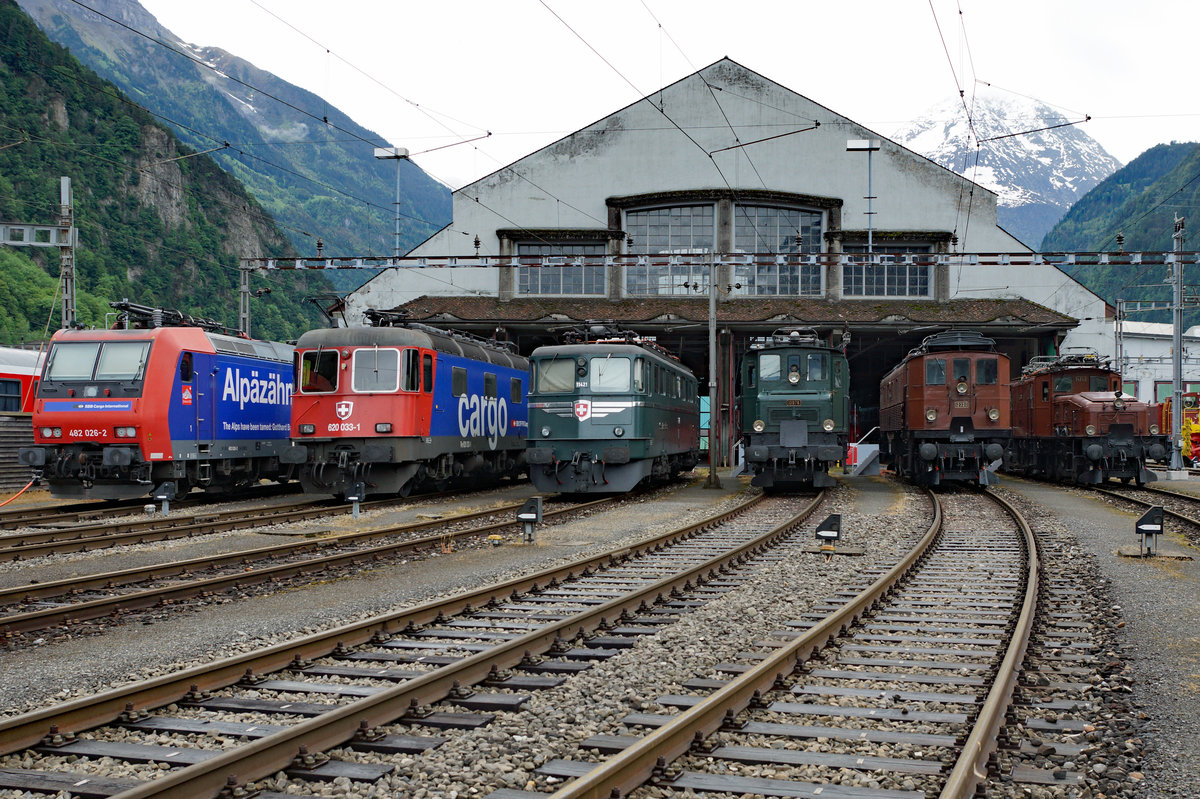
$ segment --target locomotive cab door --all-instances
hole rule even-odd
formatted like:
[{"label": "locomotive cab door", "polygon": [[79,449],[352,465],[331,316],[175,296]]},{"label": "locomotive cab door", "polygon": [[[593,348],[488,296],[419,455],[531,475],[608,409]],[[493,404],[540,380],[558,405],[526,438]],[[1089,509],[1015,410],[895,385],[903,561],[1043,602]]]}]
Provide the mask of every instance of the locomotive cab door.
[{"label": "locomotive cab door", "polygon": [[215,428],[216,406],[220,388],[218,384],[219,369],[214,356],[202,357],[198,354],[193,356],[193,375],[192,384],[194,391],[194,401],[196,425],[195,430],[196,443],[200,454],[209,454],[214,438]]}]

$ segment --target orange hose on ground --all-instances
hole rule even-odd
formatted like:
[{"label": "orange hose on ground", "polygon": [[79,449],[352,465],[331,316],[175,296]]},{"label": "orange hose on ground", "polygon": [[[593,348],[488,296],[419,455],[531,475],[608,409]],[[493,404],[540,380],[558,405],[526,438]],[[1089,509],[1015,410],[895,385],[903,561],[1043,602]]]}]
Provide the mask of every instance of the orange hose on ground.
[{"label": "orange hose on ground", "polygon": [[22,494],[33,485],[35,481],[32,480],[28,483],[16,494],[3,502],[0,502],[0,507],[6,505],[14,500]]}]

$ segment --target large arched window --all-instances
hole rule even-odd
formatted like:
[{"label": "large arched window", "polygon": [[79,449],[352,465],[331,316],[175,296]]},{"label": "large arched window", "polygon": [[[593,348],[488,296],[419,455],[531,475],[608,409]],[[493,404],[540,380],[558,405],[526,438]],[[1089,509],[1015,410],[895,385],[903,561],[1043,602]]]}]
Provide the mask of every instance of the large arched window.
[{"label": "large arched window", "polygon": [[627,235],[627,252],[643,256],[637,263],[626,265],[625,290],[627,295],[689,294],[695,291],[708,291],[708,266],[704,256],[715,250],[715,204],[709,203],[626,211],[624,227]]},{"label": "large arched window", "polygon": [[746,295],[798,296],[820,296],[823,291],[824,267],[818,262],[805,263],[800,258],[780,256],[821,253],[823,213],[813,210],[762,205],[736,204],[733,209],[734,223],[734,250],[740,254],[754,254],[740,263],[736,259],[733,264],[734,293]]}]

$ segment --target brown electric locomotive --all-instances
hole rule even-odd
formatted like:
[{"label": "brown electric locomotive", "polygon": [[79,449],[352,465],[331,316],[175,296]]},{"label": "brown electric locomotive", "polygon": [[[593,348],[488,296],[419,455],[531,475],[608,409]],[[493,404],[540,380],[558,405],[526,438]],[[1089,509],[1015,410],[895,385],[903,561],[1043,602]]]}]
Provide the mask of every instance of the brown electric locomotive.
[{"label": "brown electric locomotive", "polygon": [[1146,459],[1161,460],[1167,453],[1167,439],[1159,433],[1157,407],[1122,393],[1120,375],[1094,352],[1035,357],[1012,384],[1013,441],[1004,456],[1005,471],[1059,481],[1072,481],[1083,484],[1100,484],[1112,477],[1141,484],[1157,479],[1145,467]]},{"label": "brown electric locomotive", "polygon": [[996,351],[995,342],[974,331],[949,331],[928,337],[885,377],[880,386],[881,460],[897,473],[921,485],[938,485],[945,480],[964,481],[985,485],[997,483],[996,473],[1011,435],[1008,357]]}]

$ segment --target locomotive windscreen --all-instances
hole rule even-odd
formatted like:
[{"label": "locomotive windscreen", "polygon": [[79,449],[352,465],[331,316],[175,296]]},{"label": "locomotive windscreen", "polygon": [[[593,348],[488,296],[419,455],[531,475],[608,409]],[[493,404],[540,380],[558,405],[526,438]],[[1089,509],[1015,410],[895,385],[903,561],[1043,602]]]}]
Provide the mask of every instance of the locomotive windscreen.
[{"label": "locomotive windscreen", "polygon": [[149,341],[110,342],[81,342],[53,344],[49,352],[46,378],[47,382],[64,381],[121,381],[136,380],[142,377],[150,345]]}]

